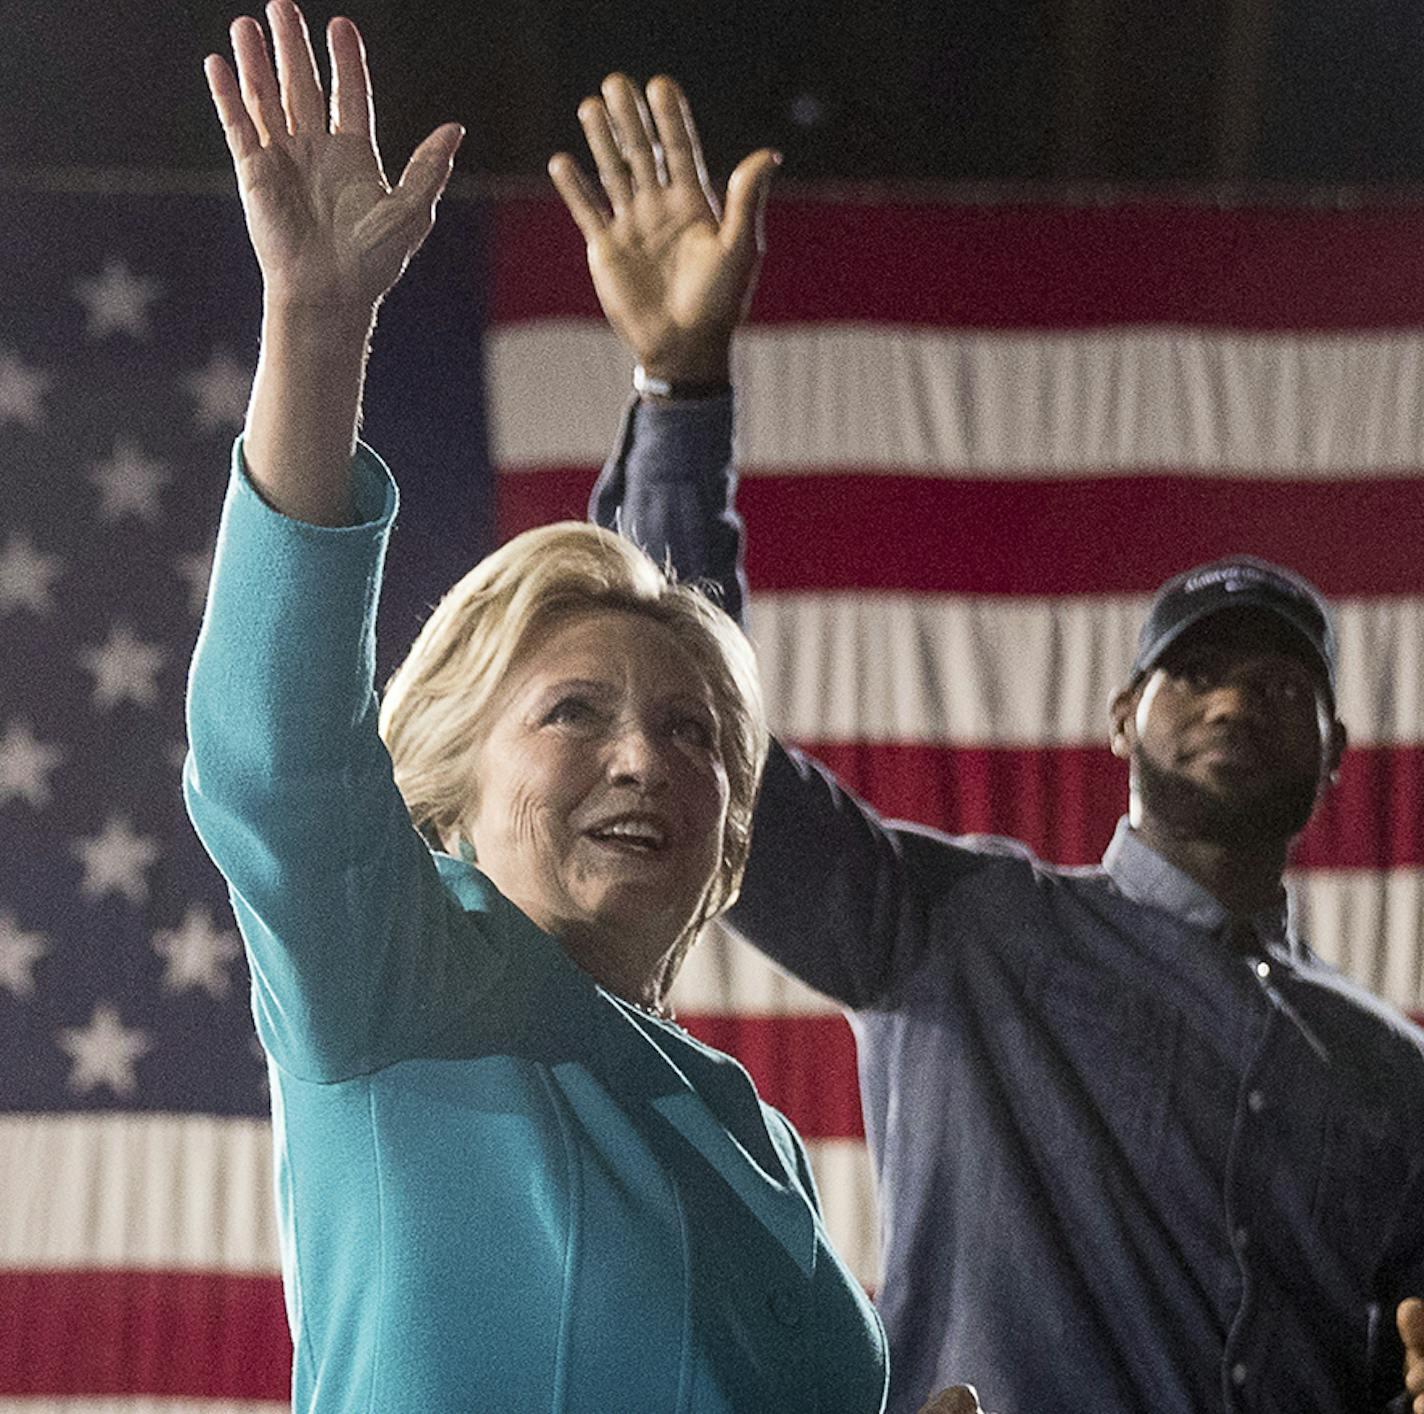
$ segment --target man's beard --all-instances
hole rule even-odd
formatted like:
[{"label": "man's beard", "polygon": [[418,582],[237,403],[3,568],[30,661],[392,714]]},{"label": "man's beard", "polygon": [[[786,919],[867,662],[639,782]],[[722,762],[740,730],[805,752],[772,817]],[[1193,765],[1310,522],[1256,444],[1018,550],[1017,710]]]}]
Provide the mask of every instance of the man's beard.
[{"label": "man's beard", "polygon": [[1136,788],[1145,810],[1178,838],[1198,839],[1229,847],[1254,846],[1273,841],[1288,841],[1301,832],[1312,814],[1317,797],[1318,782],[1314,774],[1276,780],[1258,792],[1229,797],[1213,794],[1185,775],[1159,767],[1139,748],[1133,755]]}]

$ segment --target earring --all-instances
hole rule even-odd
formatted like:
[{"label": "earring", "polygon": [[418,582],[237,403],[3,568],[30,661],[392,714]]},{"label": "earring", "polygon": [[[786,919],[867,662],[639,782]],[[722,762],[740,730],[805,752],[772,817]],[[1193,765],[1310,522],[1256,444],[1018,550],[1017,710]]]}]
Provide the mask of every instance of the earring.
[{"label": "earring", "polygon": [[474,847],[470,841],[462,837],[458,846],[459,857],[468,864],[474,865],[476,861],[476,853]]}]

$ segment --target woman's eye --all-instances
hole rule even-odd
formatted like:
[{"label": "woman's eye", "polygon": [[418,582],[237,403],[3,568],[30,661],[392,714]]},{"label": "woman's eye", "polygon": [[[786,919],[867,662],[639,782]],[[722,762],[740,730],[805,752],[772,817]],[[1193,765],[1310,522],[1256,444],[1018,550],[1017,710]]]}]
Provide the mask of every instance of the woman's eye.
[{"label": "woman's eye", "polygon": [[582,724],[591,721],[596,713],[593,705],[584,698],[570,697],[559,700],[549,711],[544,719],[547,724],[555,725],[564,724]]},{"label": "woman's eye", "polygon": [[680,739],[691,743],[702,749],[710,749],[715,743],[715,734],[711,724],[703,719],[695,717],[679,717],[672,723],[673,734]]}]

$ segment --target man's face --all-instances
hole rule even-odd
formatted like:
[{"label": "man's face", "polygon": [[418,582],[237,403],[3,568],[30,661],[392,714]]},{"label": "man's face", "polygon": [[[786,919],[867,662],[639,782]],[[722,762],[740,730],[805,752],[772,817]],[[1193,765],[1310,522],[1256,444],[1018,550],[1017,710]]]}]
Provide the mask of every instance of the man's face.
[{"label": "man's face", "polygon": [[1176,836],[1235,846],[1290,839],[1304,828],[1323,786],[1338,764],[1344,744],[1344,729],[1334,719],[1324,677],[1295,633],[1269,613],[1245,608],[1218,613],[1185,633],[1140,685],[1114,702],[1114,750],[1132,761],[1134,807]]}]

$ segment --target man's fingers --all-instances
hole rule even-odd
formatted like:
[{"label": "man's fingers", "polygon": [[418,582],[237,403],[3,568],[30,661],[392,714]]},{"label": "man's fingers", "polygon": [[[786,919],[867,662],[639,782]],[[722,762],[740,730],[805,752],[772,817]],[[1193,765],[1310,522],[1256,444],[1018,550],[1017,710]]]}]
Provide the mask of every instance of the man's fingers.
[{"label": "man's fingers", "polygon": [[598,202],[591,186],[574,159],[568,153],[558,153],[551,158],[547,168],[549,175],[586,242],[590,242],[606,227],[608,218]]},{"label": "man's fingers", "polygon": [[1424,1358],[1424,1300],[1418,1297],[1409,1297],[1400,1302],[1396,1314],[1398,1331],[1408,1351],[1419,1357]]},{"label": "man's fingers", "polygon": [[332,75],[331,108],[331,130],[336,133],[350,134],[370,138],[374,147],[374,114],[371,84],[363,41],[357,28],[348,18],[334,18],[327,27],[327,43]]},{"label": "man's fingers", "polygon": [[957,1385],[938,1392],[919,1412],[919,1414],[983,1414],[976,1392],[972,1386],[964,1385]]},{"label": "man's fingers", "polygon": [[746,255],[764,249],[764,211],[772,179],[781,162],[780,154],[770,149],[761,149],[741,161],[729,179],[726,212],[721,229],[721,238],[724,248]]},{"label": "man's fingers", "polygon": [[231,154],[236,164],[261,148],[261,139],[244,104],[237,80],[228,64],[219,55],[211,54],[204,61],[204,71],[212,98]]},{"label": "man's fingers", "polygon": [[287,127],[280,101],[276,78],[261,25],[250,17],[240,17],[231,24],[230,31],[241,95],[246,109],[264,146],[286,135]]},{"label": "man's fingers", "polygon": [[291,0],[270,0],[267,11],[272,33],[283,107],[290,133],[326,131],[326,106],[323,98],[310,38],[301,12]]},{"label": "man's fingers", "polygon": [[694,185],[700,188],[715,213],[719,213],[719,205],[712,190],[691,110],[679,85],[666,75],[659,75],[650,81],[647,91],[649,105],[664,156],[668,180],[674,184]]},{"label": "man's fingers", "polygon": [[601,89],[605,104],[615,126],[618,142],[627,165],[631,170],[637,187],[647,190],[655,189],[666,181],[666,172],[661,151],[657,147],[651,116],[640,92],[624,74],[614,73],[605,78]]},{"label": "man's fingers", "polygon": [[631,202],[633,192],[631,175],[618,146],[607,110],[601,99],[588,97],[579,105],[578,117],[597,169],[600,181],[615,213],[619,212]]}]

